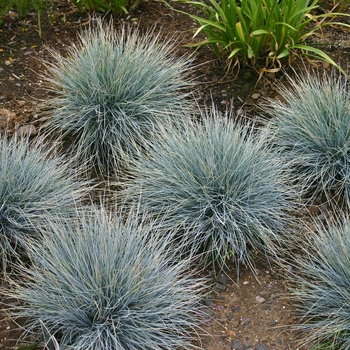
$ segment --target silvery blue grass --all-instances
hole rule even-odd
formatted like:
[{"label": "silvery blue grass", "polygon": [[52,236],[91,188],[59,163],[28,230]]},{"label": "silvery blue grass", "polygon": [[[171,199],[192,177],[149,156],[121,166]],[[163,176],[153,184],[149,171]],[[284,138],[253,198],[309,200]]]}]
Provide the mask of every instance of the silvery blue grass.
[{"label": "silvery blue grass", "polygon": [[350,115],[350,97],[347,80],[343,76],[335,77],[326,73],[315,75],[308,73],[294,79],[289,78],[290,87],[281,87],[281,94],[282,100],[270,100],[268,104],[263,107],[265,111],[270,113],[272,117],[270,124],[272,128],[275,145],[285,154],[286,159],[292,163],[297,180],[306,195],[314,199],[323,196],[329,199],[333,196],[343,196],[349,202],[350,190],[350,129],[349,125]]},{"label": "silvery blue grass", "polygon": [[232,255],[237,263],[243,263],[252,267],[251,252],[257,250],[272,254],[276,253],[277,246],[282,246],[285,239],[292,239],[289,226],[291,219],[289,213],[294,204],[292,200],[293,194],[292,187],[288,186],[287,168],[269,144],[266,133],[254,133],[251,125],[240,125],[233,122],[230,113],[224,116],[219,113],[217,109],[203,111],[201,122],[188,123],[184,131],[164,130],[162,143],[155,143],[149,154],[135,160],[132,175],[126,182],[123,193],[128,203],[140,202],[141,210],[160,219],[164,235],[175,232],[177,240],[184,249],[195,254],[202,254],[202,261],[217,262],[221,265]]},{"label": "silvery blue grass", "polygon": [[50,333],[61,349],[88,350],[140,350],[191,349],[198,348],[191,342],[197,338],[198,327],[204,314],[200,302],[205,286],[204,279],[196,277],[194,271],[188,271],[190,260],[178,260],[178,251],[169,248],[170,241],[166,238],[160,241],[156,237],[156,228],[148,221],[142,221],[139,216],[132,212],[125,218],[113,212],[109,213],[102,209],[93,208],[76,214],[77,220],[73,225],[64,221],[48,219],[47,228],[49,232],[42,243],[32,245],[29,250],[32,266],[28,268],[18,268],[20,279],[16,279],[7,294],[20,300],[22,304],[13,310],[11,315],[27,318],[29,322],[25,328],[27,333],[34,332],[42,326],[47,337]]},{"label": "silvery blue grass", "polygon": [[55,151],[53,147],[44,147],[42,139],[38,139],[34,142],[30,143],[28,139],[15,136],[11,138],[1,135],[0,140],[0,224],[1,231],[0,238],[0,255],[3,264],[12,255],[18,255],[26,244],[26,238],[30,237],[34,238],[39,236],[39,230],[42,224],[42,217],[48,214],[55,215],[59,212],[69,217],[75,212],[74,206],[79,204],[88,191],[88,183],[78,180],[79,170],[74,168],[71,162],[66,161],[62,156],[55,156]]},{"label": "silvery blue grass", "polygon": [[296,328],[302,332],[303,343],[311,349],[344,350],[350,348],[350,220],[344,219],[341,224],[328,221],[324,224],[317,222],[305,234],[298,250],[299,254],[294,254],[294,273],[291,277],[293,283],[290,283],[291,300],[295,306],[297,314],[300,318]]},{"label": "silvery blue grass", "polygon": [[182,121],[190,104],[186,98],[188,94],[183,90],[191,85],[188,75],[188,71],[191,60],[185,57],[176,57],[174,51],[174,43],[171,39],[165,40],[153,30],[143,34],[125,25],[117,31],[113,29],[113,24],[97,20],[97,23],[81,34],[78,43],[71,46],[66,57],[57,52],[52,51],[52,62],[47,64],[48,72],[45,77],[55,95],[49,103],[52,112],[47,116],[45,127],[50,132],[60,133],[68,142],[70,149],[79,162],[95,168],[99,174],[124,167],[128,157],[138,156],[157,136],[159,124],[177,124]]}]

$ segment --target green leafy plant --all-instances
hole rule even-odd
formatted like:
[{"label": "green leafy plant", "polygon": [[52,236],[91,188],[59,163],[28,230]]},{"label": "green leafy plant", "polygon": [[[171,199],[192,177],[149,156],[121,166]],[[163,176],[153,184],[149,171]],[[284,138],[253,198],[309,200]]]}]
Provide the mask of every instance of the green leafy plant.
[{"label": "green leafy plant", "polygon": [[349,203],[350,197],[350,131],[349,127],[350,113],[349,107],[350,97],[347,78],[338,77],[324,73],[323,75],[306,73],[294,79],[289,77],[290,88],[280,87],[282,101],[271,100],[263,106],[263,110],[272,116],[269,125],[271,127],[275,144],[292,164],[298,182],[306,196],[311,196],[311,200],[324,196],[328,199],[334,197],[344,197]]},{"label": "green leafy plant", "polygon": [[[0,0],[1,9],[6,9],[5,10],[4,15],[5,15],[9,9],[15,10],[19,18],[23,18],[27,16],[29,12],[33,10],[37,11],[38,10],[42,10],[50,0],[34,0],[30,1],[24,0]],[[3,14],[2,10],[0,11],[1,15],[3,15]]]},{"label": "green leafy plant", "polygon": [[159,221],[165,236],[174,229],[175,236],[184,251],[201,255],[202,262],[223,265],[228,258],[234,258],[238,265],[242,262],[252,268],[251,251],[256,250],[274,254],[287,236],[290,240],[290,230],[287,225],[292,221],[288,213],[292,206],[292,189],[286,183],[285,167],[269,145],[264,133],[255,135],[248,125],[239,125],[234,123],[229,113],[225,116],[220,115],[216,108],[202,113],[202,123],[189,123],[183,132],[165,129],[161,143],[155,143],[148,154],[135,160],[131,173],[135,176],[126,181],[123,193],[128,203],[140,202],[140,211],[145,211]]},{"label": "green leafy plant", "polygon": [[333,345],[333,343],[331,342],[322,342],[324,343],[319,343],[313,346],[312,346],[311,350],[334,350]]},{"label": "green leafy plant", "polygon": [[11,8],[10,4],[9,4],[8,0],[0,0],[0,26],[3,23],[4,19],[8,14],[8,12]]},{"label": "green leafy plant", "polygon": [[118,33],[113,30],[112,23],[107,24],[97,20],[97,25],[82,34],[79,44],[70,48],[68,57],[64,57],[56,52],[52,52],[53,63],[47,65],[49,71],[46,78],[56,96],[48,103],[53,112],[46,118],[45,126],[49,133],[61,134],[63,138],[69,138],[70,150],[79,163],[88,164],[100,173],[105,173],[125,165],[127,158],[136,156],[146,148],[157,136],[158,124],[181,124],[190,105],[187,95],[183,90],[191,85],[187,74],[190,62],[186,57],[178,58],[172,53],[174,45],[167,41],[162,41],[158,35],[151,31],[143,35],[129,27],[123,27]]},{"label": "green leafy plant", "polygon": [[322,349],[329,350],[344,350],[350,348],[350,327],[349,323],[350,307],[350,261],[349,257],[350,245],[350,221],[346,218],[342,224],[334,223],[329,220],[323,225],[319,220],[303,235],[303,240],[298,249],[298,254],[293,255],[294,267],[294,272],[290,277],[293,283],[289,283],[291,299],[296,309],[299,321],[295,327],[302,332],[303,344],[314,350]]},{"label": "green leafy plant", "polygon": [[140,0],[73,0],[74,5],[77,6],[80,11],[86,10],[91,11],[97,11],[101,12],[112,11],[113,13],[118,15],[122,13],[128,13],[128,9],[132,10],[136,8],[140,2]]},{"label": "green leafy plant", "polygon": [[0,179],[0,255],[3,265],[6,265],[7,260],[14,256],[18,256],[26,246],[28,238],[36,239],[40,236],[39,231],[43,223],[43,217],[50,213],[55,216],[59,212],[69,217],[75,212],[74,205],[80,203],[87,192],[88,188],[87,183],[78,180],[79,170],[74,169],[71,163],[66,161],[61,157],[55,156],[53,147],[43,147],[43,140],[39,139],[30,145],[28,139],[13,137],[8,140],[5,135],[1,135],[0,144],[0,162],[1,166]]},{"label": "green leafy plant", "polygon": [[169,239],[157,240],[156,228],[149,222],[143,220],[131,211],[127,218],[118,214],[93,207],[84,211],[77,212],[75,224],[70,224],[64,220],[52,220],[48,218],[44,242],[30,246],[29,253],[32,264],[31,268],[19,267],[18,273],[21,278],[15,281],[6,295],[22,300],[21,305],[12,310],[12,317],[26,317],[29,323],[25,327],[27,333],[34,332],[42,327],[47,340],[54,340],[55,348],[85,350],[133,349],[137,350],[192,349],[198,348],[192,342],[195,338],[204,314],[200,303],[205,287],[205,279],[195,277],[195,271],[189,272],[190,260],[178,261],[177,251],[169,248]]},{"label": "green leafy plant", "polygon": [[323,22],[328,17],[336,17],[343,14],[334,13],[316,16],[312,14],[312,10],[316,9],[318,1],[300,0],[283,0],[279,1],[273,0],[224,0],[220,1],[214,0],[199,1],[185,0],[177,0],[197,7],[203,13],[203,17],[187,14],[199,23],[200,27],[196,31],[194,36],[203,31],[207,38],[203,41],[190,45],[196,47],[210,44],[214,49],[217,55],[226,57],[230,62],[250,64],[255,68],[259,58],[266,58],[266,65],[259,70],[260,75],[267,71],[272,72],[278,71],[281,67],[284,59],[298,53],[316,57],[329,63],[339,68],[335,62],[324,52],[311,43],[305,42],[309,37],[321,33],[321,29],[324,25],[328,25],[332,22]]},{"label": "green leafy plant", "polygon": [[9,10],[14,10],[17,17],[21,19],[26,17],[30,11],[35,11],[37,15],[38,27],[38,32],[41,37],[41,20],[42,14],[47,7],[51,0],[30,0],[32,1],[24,0],[0,0],[0,25],[3,21],[3,19],[9,16]]}]

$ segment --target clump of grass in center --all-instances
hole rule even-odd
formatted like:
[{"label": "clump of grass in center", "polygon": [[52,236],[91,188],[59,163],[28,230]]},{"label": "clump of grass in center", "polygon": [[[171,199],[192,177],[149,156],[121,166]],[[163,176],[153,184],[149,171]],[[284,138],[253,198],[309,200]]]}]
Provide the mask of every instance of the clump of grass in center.
[{"label": "clump of grass in center", "polygon": [[26,317],[29,321],[26,327],[27,332],[34,331],[43,324],[47,332],[54,336],[62,349],[91,350],[133,349],[137,350],[194,349],[192,342],[196,337],[196,331],[202,320],[203,310],[200,306],[201,293],[204,289],[204,280],[195,276],[195,272],[188,272],[190,260],[177,261],[177,251],[169,248],[169,240],[156,240],[156,229],[151,223],[143,221],[132,213],[126,218],[114,213],[108,214],[102,209],[93,209],[77,213],[77,219],[74,225],[61,220],[48,220],[48,231],[52,233],[41,244],[31,245],[29,253],[33,267],[18,270],[23,284],[19,280],[8,293],[23,302],[17,309],[13,311],[13,316]]},{"label": "clump of grass in center", "polygon": [[272,253],[278,244],[282,244],[286,237],[290,240],[288,224],[290,217],[292,190],[287,184],[284,164],[273,151],[265,135],[260,133],[254,134],[250,126],[238,125],[233,122],[230,115],[222,116],[214,107],[209,113],[203,112],[202,123],[188,123],[185,132],[164,131],[162,142],[154,145],[147,156],[141,157],[134,162],[133,177],[126,181],[124,194],[129,202],[140,202],[141,209],[161,220],[164,236],[176,229],[178,240],[185,250],[197,254],[202,253],[203,261],[224,263],[232,254],[237,263],[243,263],[252,267],[251,250],[258,250]]},{"label": "clump of grass in center", "polygon": [[114,30],[112,24],[98,21],[96,25],[81,34],[79,43],[69,48],[67,58],[56,52],[52,52],[52,61],[48,66],[48,73],[45,77],[56,96],[48,103],[53,112],[47,117],[45,126],[49,132],[56,132],[69,139],[70,148],[73,154],[80,163],[89,165],[100,173],[107,174],[114,169],[124,167],[128,157],[138,156],[157,135],[158,124],[176,124],[181,122],[189,106],[185,89],[190,86],[188,71],[191,60],[184,57],[178,59],[173,52],[175,43],[162,39],[153,29],[143,35],[130,27],[124,26],[118,31]]}]

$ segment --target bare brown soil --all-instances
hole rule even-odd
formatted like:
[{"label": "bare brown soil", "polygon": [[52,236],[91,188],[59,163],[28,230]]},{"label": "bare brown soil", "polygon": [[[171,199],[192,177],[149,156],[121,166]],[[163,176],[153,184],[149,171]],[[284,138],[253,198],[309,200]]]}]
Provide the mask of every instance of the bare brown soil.
[{"label": "bare brown soil", "polygon": [[[211,294],[206,302],[212,312],[204,330],[209,334],[202,337],[202,347],[207,350],[225,349],[288,350],[302,349],[298,346],[297,335],[289,326],[294,323],[293,309],[289,302],[282,271],[263,261],[256,261],[257,277],[252,272],[242,269],[238,282],[235,268],[227,270],[227,276],[222,276],[215,283]],[[50,98],[42,83],[40,75],[44,70],[43,60],[48,58],[48,48],[54,48],[64,54],[68,46],[77,39],[77,32],[86,26],[92,18],[88,15],[79,13],[67,0],[56,0],[48,15],[43,17],[41,25],[41,36],[39,36],[36,14],[31,14],[24,21],[8,18],[0,28],[0,131],[6,130],[10,134],[17,130],[23,133],[34,135],[39,132],[42,109],[41,101]],[[203,47],[195,53],[193,77],[196,82],[194,92],[199,104],[217,104],[221,109],[234,108],[236,115],[242,117],[255,118],[260,112],[257,104],[267,97],[278,98],[278,89],[276,82],[286,82],[285,73],[268,74],[255,86],[258,76],[251,67],[242,67],[237,77],[232,73],[227,74],[224,62],[217,59],[213,51],[208,47]],[[121,17],[116,21],[133,23],[142,30],[146,30],[154,26],[165,37],[173,36],[179,44],[177,51],[179,55],[188,54],[194,51],[181,45],[192,41],[192,34],[184,31],[196,27],[195,23],[183,14],[173,11],[159,1],[147,1],[131,14]],[[325,51],[346,70],[349,70],[348,58],[350,50],[350,39],[349,32],[338,28],[329,28],[324,32],[328,44]],[[22,331],[7,318],[4,312],[0,312],[0,349],[10,350],[33,340],[29,338],[19,341]],[[292,67],[298,73],[302,69],[332,69],[325,64],[318,62],[295,60]],[[329,11],[333,4],[332,0],[325,0],[320,11]],[[177,3],[176,7],[190,11],[195,10]],[[288,74],[295,74],[290,67],[285,69]],[[350,13],[350,7],[344,7],[343,11]]]}]

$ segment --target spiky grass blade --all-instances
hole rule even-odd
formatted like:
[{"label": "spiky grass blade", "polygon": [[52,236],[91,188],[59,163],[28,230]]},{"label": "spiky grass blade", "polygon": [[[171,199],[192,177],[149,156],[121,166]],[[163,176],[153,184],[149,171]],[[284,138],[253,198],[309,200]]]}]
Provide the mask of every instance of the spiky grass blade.
[{"label": "spiky grass blade", "polygon": [[196,348],[191,342],[196,336],[196,330],[204,313],[198,308],[204,286],[203,280],[194,276],[194,272],[187,273],[190,260],[177,262],[177,250],[168,250],[169,240],[156,240],[155,228],[148,222],[140,222],[132,212],[128,218],[94,209],[77,214],[77,222],[73,225],[63,222],[50,220],[47,226],[51,232],[41,245],[33,245],[29,251],[33,266],[29,269],[23,268],[20,273],[23,278],[23,284],[16,282],[9,294],[24,302],[14,314],[29,319],[28,331],[35,330],[41,323],[54,336],[63,349],[105,350],[120,349],[147,349],[151,350],[164,349],[189,349]]},{"label": "spiky grass blade", "polygon": [[320,349],[346,350],[350,348],[350,239],[350,222],[348,218],[341,224],[327,223],[326,225],[318,222],[312,230],[306,234],[300,250],[302,254],[294,256],[295,266],[295,272],[291,277],[294,283],[290,289],[291,299],[295,304],[300,323],[297,328],[303,332],[303,339],[305,344],[311,347],[318,344]]},{"label": "spiky grass blade", "polygon": [[275,243],[282,244],[289,231],[288,226],[290,220],[289,211],[292,205],[291,199],[292,189],[286,185],[284,166],[268,144],[266,137],[262,134],[253,135],[252,125],[245,126],[234,124],[229,114],[222,116],[214,107],[211,111],[203,112],[202,119],[203,123],[189,123],[183,133],[164,131],[162,143],[154,145],[149,155],[142,157],[136,161],[132,172],[137,175],[127,181],[124,195],[130,203],[141,201],[141,209],[161,218],[165,234],[177,227],[177,238],[187,251],[197,254],[204,251],[203,259],[222,264],[233,253],[237,263],[243,263],[252,267],[250,248],[266,252],[276,249]]},{"label": "spiky grass blade", "polygon": [[48,64],[49,72],[45,78],[49,83],[56,96],[49,104],[53,111],[46,119],[46,128],[50,131],[62,133],[62,137],[71,137],[71,149],[81,163],[86,163],[96,168],[100,174],[115,169],[115,160],[118,167],[125,165],[125,158],[137,155],[157,136],[158,124],[176,124],[181,122],[189,106],[185,89],[191,85],[188,73],[191,60],[185,57],[179,58],[173,53],[174,42],[162,39],[153,29],[143,35],[130,27],[124,26],[118,31],[114,31],[112,23],[99,22],[81,34],[79,43],[69,49],[68,56],[64,57],[56,52],[52,52],[53,63]]},{"label": "spiky grass blade", "polygon": [[323,195],[329,198],[333,196],[344,196],[349,202],[350,194],[350,130],[349,126],[350,114],[350,97],[347,80],[343,77],[335,77],[327,74],[319,75],[313,75],[308,72],[294,79],[289,78],[291,88],[281,87],[281,94],[283,101],[270,100],[263,108],[272,115],[270,126],[272,127],[276,144],[285,154],[286,158],[293,163],[295,173],[305,194],[314,199]]},{"label": "spiky grass blade", "polygon": [[13,255],[17,255],[24,247],[28,236],[38,237],[43,217],[48,214],[55,215],[59,212],[68,217],[72,216],[75,211],[74,206],[80,203],[89,190],[88,183],[78,180],[79,170],[74,169],[71,162],[66,161],[62,157],[54,156],[54,147],[45,147],[41,138],[31,144],[28,139],[15,136],[7,140],[6,135],[1,135],[0,142],[0,230],[0,256],[3,263]]}]

